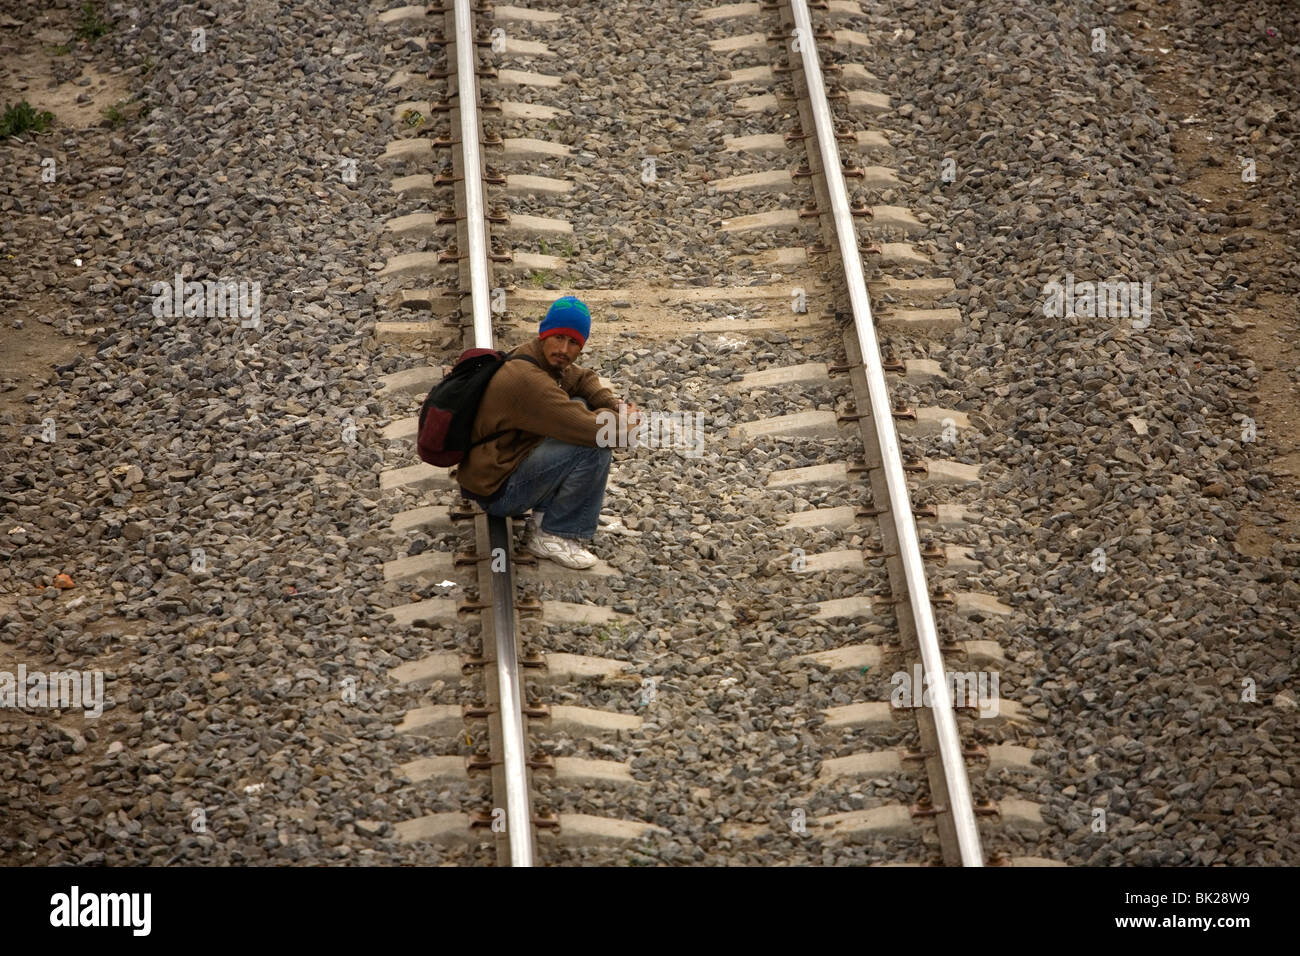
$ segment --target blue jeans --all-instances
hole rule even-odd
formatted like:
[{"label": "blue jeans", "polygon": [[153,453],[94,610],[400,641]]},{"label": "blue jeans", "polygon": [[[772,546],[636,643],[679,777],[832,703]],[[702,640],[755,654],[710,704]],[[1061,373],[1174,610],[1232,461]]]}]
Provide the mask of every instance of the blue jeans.
[{"label": "blue jeans", "polygon": [[501,496],[484,508],[488,514],[503,517],[521,514],[531,509],[545,512],[541,529],[545,533],[573,539],[591,539],[595,534],[602,505],[612,458],[612,448],[578,446],[547,437],[519,465],[506,480]]}]

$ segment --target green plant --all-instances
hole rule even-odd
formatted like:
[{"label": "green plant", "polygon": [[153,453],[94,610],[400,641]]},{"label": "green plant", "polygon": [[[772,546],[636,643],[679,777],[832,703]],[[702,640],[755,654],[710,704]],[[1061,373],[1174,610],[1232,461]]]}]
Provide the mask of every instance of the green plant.
[{"label": "green plant", "polygon": [[102,110],[102,114],[111,128],[116,128],[120,127],[126,122],[127,116],[120,108],[120,103]]},{"label": "green plant", "polygon": [[53,46],[49,50],[50,54],[54,56],[63,56],[69,54],[72,48],[70,44],[65,43]]},{"label": "green plant", "polygon": [[549,253],[549,248],[548,243],[543,239],[539,239],[539,249],[541,253],[545,255]]},{"label": "green plant", "polygon": [[54,115],[46,110],[38,112],[25,100],[6,107],[0,121],[0,137],[17,136],[30,131],[39,133],[46,131],[54,120]]},{"label": "green plant", "polygon": [[88,0],[81,7],[80,19],[75,33],[79,39],[90,41],[97,39],[111,31],[112,22],[102,18],[97,4]]},{"label": "green plant", "polygon": [[597,640],[603,643],[611,639],[620,643],[624,640],[625,636],[624,626],[623,622],[620,621],[602,626],[595,634]]},{"label": "green plant", "polygon": [[530,277],[531,284],[536,288],[543,288],[551,276],[547,270],[537,270],[532,273]]}]

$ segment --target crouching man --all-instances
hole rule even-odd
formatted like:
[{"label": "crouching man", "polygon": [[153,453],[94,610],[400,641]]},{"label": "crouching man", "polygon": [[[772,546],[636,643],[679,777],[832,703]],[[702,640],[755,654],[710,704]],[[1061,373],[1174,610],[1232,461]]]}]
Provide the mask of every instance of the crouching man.
[{"label": "crouching man", "polygon": [[613,448],[598,446],[598,437],[614,412],[626,416],[629,428],[639,422],[637,406],[620,403],[594,372],[574,365],[590,334],[591,317],[586,305],[570,295],[554,302],[540,324],[538,337],[509,353],[526,359],[506,362],[493,376],[481,400],[470,436],[473,443],[499,432],[499,436],[471,448],[456,474],[464,496],[477,500],[490,515],[505,517],[533,510],[527,547],[534,554],[574,569],[590,568],[598,559],[581,545],[594,536],[603,502]]}]

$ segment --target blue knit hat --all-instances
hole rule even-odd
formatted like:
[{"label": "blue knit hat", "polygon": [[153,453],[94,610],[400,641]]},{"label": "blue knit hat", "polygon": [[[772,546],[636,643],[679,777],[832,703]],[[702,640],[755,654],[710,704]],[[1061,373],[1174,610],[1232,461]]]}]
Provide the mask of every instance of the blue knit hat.
[{"label": "blue knit hat", "polygon": [[591,318],[589,309],[582,301],[572,296],[565,296],[554,302],[539,325],[539,338],[560,334],[568,335],[583,345],[590,334]]}]

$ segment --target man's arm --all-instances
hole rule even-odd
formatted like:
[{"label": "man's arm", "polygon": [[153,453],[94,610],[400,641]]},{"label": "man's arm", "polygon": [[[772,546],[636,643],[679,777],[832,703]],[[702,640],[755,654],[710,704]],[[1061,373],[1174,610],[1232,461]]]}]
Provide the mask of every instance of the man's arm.
[{"label": "man's arm", "polygon": [[[596,447],[601,425],[595,412],[572,400],[566,390],[538,368],[525,369],[517,400],[512,401],[509,417],[511,427],[577,445]],[[612,391],[604,389],[611,399],[613,395]]]},{"label": "man's arm", "polygon": [[592,410],[604,408],[616,410],[620,404],[613,390],[602,385],[597,374],[592,370],[575,368],[571,371],[580,373],[572,384],[566,383],[566,390],[570,396],[584,399]]}]

